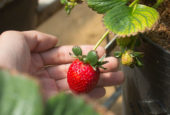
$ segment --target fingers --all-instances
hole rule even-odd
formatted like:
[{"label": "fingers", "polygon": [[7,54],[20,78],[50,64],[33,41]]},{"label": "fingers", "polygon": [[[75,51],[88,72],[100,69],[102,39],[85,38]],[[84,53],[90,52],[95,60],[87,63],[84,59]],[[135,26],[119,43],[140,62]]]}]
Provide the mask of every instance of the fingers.
[{"label": "fingers", "polygon": [[101,72],[110,72],[117,71],[119,63],[118,65],[118,61],[117,58],[112,57],[108,57],[104,59],[104,61],[108,61],[108,63],[104,64],[103,67],[107,69],[100,69]]},{"label": "fingers", "polygon": [[[41,52],[42,59],[43,57],[44,64],[48,65],[61,64],[66,64],[71,62],[75,59],[68,54],[71,53],[72,53],[72,47],[74,46],[59,46],[61,47],[57,47],[50,50],[46,52],[42,53]],[[93,49],[93,46],[91,45],[86,45],[82,46],[79,46],[82,48],[83,52],[83,54],[87,54],[89,51]],[[104,55],[105,51],[103,47],[98,47],[97,50],[99,56],[102,57],[100,56]]]},{"label": "fingers", "polygon": [[[111,72],[105,73],[101,73],[100,78],[97,85],[99,87],[103,87],[107,86],[118,85],[122,83],[123,83],[124,79],[124,76],[122,72],[120,71],[116,71],[118,72]],[[68,89],[67,78],[67,73],[57,74],[53,76],[50,75],[52,74],[48,72],[51,78],[56,80],[57,85],[58,83],[58,87],[59,89],[64,88],[62,89],[66,90]]]},{"label": "fingers", "polygon": [[[106,60],[104,61],[109,61],[109,63],[105,64],[104,67],[108,69],[104,70],[101,70],[100,78],[96,88],[88,94],[89,96],[93,98],[97,98],[101,97],[105,95],[105,89],[102,87],[116,85],[120,84],[124,81],[124,77],[122,72],[118,71],[117,72],[118,66],[118,60],[116,58],[112,57],[108,57],[104,59]],[[45,69],[49,72],[46,72],[49,74],[50,78],[55,79],[56,83],[56,86],[59,91],[68,91],[69,89],[69,87],[67,81],[67,72],[70,65],[69,62],[67,64],[63,64],[55,66],[48,67]],[[72,46],[69,46],[70,47],[68,51],[67,48],[65,52],[71,51]],[[62,63],[65,62],[67,61],[62,61]],[[88,52],[88,50],[84,51],[87,52]],[[99,54],[102,55],[102,54],[103,53]],[[55,60],[54,58],[54,60],[53,63]],[[61,58],[60,61],[62,60]],[[61,62],[56,62],[59,63]],[[68,45],[67,47],[68,49]],[[63,54],[65,54],[64,52]],[[56,55],[55,53],[54,55]]]},{"label": "fingers", "polygon": [[[67,77],[67,72],[69,68],[70,64],[63,64],[61,65],[60,65],[48,67],[46,69],[48,72],[51,78],[53,78],[57,80],[62,79]],[[103,65],[106,69],[107,68],[106,70],[102,69],[99,70],[103,73],[108,72],[116,72],[118,68],[118,60],[116,58],[112,57],[108,57],[104,59],[106,60],[104,61],[108,61],[108,63]]]},{"label": "fingers", "polygon": [[[70,91],[69,88],[68,83],[67,85],[66,79],[64,79],[56,81],[52,79],[46,78],[42,78],[44,79],[41,79],[42,88],[42,92],[44,96],[45,100],[46,99],[54,95],[55,95],[60,91],[66,91],[66,92]],[[89,97],[94,98],[98,98],[102,97],[106,94],[106,90],[102,87],[98,87],[94,89],[87,94]]]},{"label": "fingers", "polygon": [[24,32],[20,32],[25,36],[25,38],[28,44],[31,51],[36,52],[40,52],[45,51],[55,46],[57,42],[58,41],[56,37],[48,34],[43,33],[36,31],[22,31]]},{"label": "fingers", "polygon": [[98,98],[103,97],[106,93],[106,92],[105,88],[101,87],[100,88],[96,88],[92,90],[92,91],[88,93],[88,96],[95,99]]},{"label": "fingers", "polygon": [[[124,77],[122,72],[120,71],[116,72],[112,72],[102,73],[100,77],[99,81],[96,88],[92,90],[92,91],[88,93],[89,96],[93,98],[99,98],[104,96],[106,92],[104,88],[105,86],[109,86],[121,84],[124,80]],[[48,97],[56,93],[58,92],[56,91],[68,91],[69,89],[69,84],[68,86],[66,75],[63,75],[63,79],[56,80],[52,78],[53,79],[48,78],[44,79],[44,85],[45,83],[43,90],[46,95],[46,97]]]},{"label": "fingers", "polygon": [[[92,98],[99,98],[104,96],[106,92],[104,88],[102,87],[98,87],[94,89],[90,92],[87,94]],[[66,92],[70,91],[69,88],[67,81],[67,79],[64,79],[56,81],[56,84],[58,91],[68,91]]]},{"label": "fingers", "polygon": [[58,80],[63,79],[67,77],[67,72],[70,65],[71,64],[63,64],[61,65],[55,66],[46,68],[46,69],[48,72],[50,77],[56,80]]},{"label": "fingers", "polygon": [[123,72],[119,71],[117,72],[113,72],[103,73],[100,78],[98,82],[98,85],[96,86],[107,86],[118,85],[122,83],[123,83],[124,79],[124,77]]}]

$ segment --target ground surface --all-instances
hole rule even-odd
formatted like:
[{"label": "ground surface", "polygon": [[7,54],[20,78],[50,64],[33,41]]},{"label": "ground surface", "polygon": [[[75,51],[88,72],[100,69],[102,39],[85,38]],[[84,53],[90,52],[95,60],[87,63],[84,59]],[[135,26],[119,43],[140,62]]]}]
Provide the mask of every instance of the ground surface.
[{"label": "ground surface", "polygon": [[154,30],[148,33],[147,36],[153,40],[155,42],[159,44],[164,48],[170,51],[170,0],[165,0],[163,4],[158,8],[158,10],[160,14],[160,19],[159,23]]},{"label": "ground surface", "polygon": [[[77,6],[73,11],[70,16],[67,16],[64,10],[62,9],[51,17],[45,22],[40,26],[36,29],[38,30],[47,33],[52,34],[58,37],[59,41],[58,45],[72,45],[91,44],[95,44],[97,41],[105,31],[105,28],[103,24],[102,23],[102,15],[99,15],[94,12],[90,9],[84,4],[83,5]],[[118,101],[112,108],[112,110],[115,114],[116,115],[121,115],[122,113],[121,97]],[[112,87],[107,87],[106,89],[107,93],[105,97],[99,100],[100,103],[103,103],[105,99],[106,99],[114,92],[114,88]],[[101,45],[103,46],[106,44],[104,43]]]}]

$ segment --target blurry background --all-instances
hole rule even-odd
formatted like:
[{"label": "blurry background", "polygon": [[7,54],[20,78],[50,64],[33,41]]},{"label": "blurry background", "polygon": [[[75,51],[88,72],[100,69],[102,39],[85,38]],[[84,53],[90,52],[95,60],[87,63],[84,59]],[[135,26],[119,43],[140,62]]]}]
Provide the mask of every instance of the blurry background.
[{"label": "blurry background", "polygon": [[[0,0],[0,33],[7,30],[20,30],[20,31],[33,29],[50,34],[52,34],[58,37],[59,41],[58,45],[64,45],[68,44],[72,45],[91,44],[95,44],[105,31],[106,30],[102,22],[102,15],[100,15],[94,12],[89,8],[87,6],[85,3],[81,5],[76,6],[73,10],[69,16],[68,16],[61,5],[58,0]],[[120,96],[119,98],[115,104],[111,107],[111,109],[115,114],[116,115],[122,115],[122,99]],[[115,89],[114,87],[106,87],[107,92],[106,96],[97,101],[102,104],[114,93]],[[103,47],[106,43],[106,40],[102,45]]]}]

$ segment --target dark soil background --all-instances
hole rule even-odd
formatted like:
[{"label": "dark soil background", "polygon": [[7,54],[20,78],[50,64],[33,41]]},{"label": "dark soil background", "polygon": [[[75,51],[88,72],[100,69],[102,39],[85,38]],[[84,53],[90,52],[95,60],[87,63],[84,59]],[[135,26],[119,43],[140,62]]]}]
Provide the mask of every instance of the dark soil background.
[{"label": "dark soil background", "polygon": [[165,49],[170,51],[170,0],[165,0],[158,9],[158,10],[160,14],[160,20],[158,24],[154,29],[154,30],[151,31],[147,33],[147,36],[151,39],[158,44],[160,44],[164,49],[165,47]]}]

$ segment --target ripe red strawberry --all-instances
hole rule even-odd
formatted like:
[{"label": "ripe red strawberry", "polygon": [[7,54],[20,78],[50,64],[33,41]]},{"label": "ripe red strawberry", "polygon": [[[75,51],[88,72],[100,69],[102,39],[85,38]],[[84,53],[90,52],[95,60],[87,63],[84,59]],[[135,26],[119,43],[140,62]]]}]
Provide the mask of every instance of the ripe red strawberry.
[{"label": "ripe red strawberry", "polygon": [[67,79],[70,89],[74,92],[78,94],[81,93],[86,93],[90,91],[94,88],[95,88],[97,83],[99,79],[99,73],[100,75],[99,69],[96,69],[96,72],[90,64],[86,64],[78,59],[77,59],[70,65],[67,75]]},{"label": "ripe red strawberry", "polygon": [[67,81],[70,88],[73,92],[78,94],[82,93],[86,93],[90,91],[94,88],[95,88],[99,79],[100,71],[99,72],[99,67],[103,68],[102,64],[108,63],[105,61],[101,61],[105,58],[103,58],[99,60],[98,61],[98,57],[96,51],[92,50],[87,55],[82,55],[82,51],[80,47],[76,46],[75,48],[74,46],[72,50],[74,54],[74,57],[79,58],[72,62],[72,63],[69,68],[67,75]]}]

